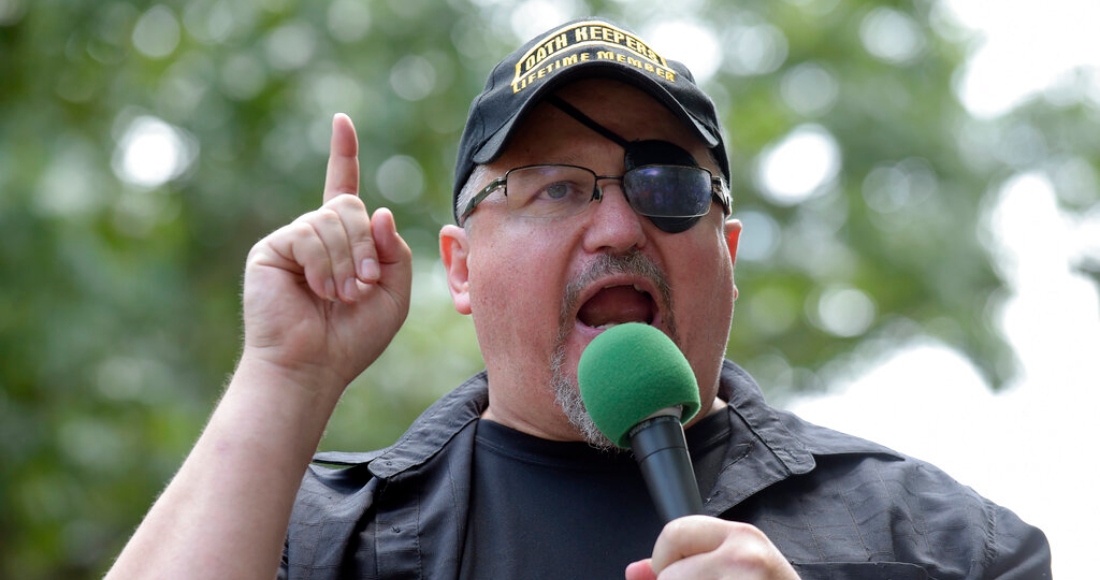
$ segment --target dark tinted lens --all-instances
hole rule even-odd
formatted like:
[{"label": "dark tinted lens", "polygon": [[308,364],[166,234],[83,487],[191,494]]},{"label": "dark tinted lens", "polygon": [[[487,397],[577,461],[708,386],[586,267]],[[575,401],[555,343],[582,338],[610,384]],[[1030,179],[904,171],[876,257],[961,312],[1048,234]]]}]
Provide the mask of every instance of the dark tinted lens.
[{"label": "dark tinted lens", "polygon": [[711,175],[706,171],[699,168],[675,165],[649,165],[630,170],[623,177],[624,190],[634,210],[640,214],[653,217],[693,217],[708,214],[711,198]]}]

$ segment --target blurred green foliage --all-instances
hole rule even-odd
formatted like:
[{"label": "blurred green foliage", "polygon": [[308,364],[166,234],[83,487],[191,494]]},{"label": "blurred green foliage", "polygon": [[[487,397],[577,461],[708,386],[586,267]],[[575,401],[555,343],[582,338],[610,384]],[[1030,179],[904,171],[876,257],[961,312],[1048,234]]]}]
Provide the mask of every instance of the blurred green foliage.
[{"label": "blurred green foliage", "polygon": [[[755,373],[773,397],[823,386],[917,336],[930,336],[966,353],[994,387],[1011,378],[1014,358],[991,321],[1002,292],[979,219],[990,191],[1019,171],[1048,171],[1066,208],[1093,207],[1099,146],[1096,103],[1075,96],[1035,101],[996,121],[970,118],[951,90],[971,41],[931,0],[695,0],[683,3],[594,1],[508,3],[495,0],[194,0],[188,1],[0,0],[0,576],[12,578],[82,578],[99,576],[187,452],[233,368],[239,342],[239,281],[244,257],[255,240],[319,203],[332,113],[347,111],[358,126],[366,203],[391,207],[417,258],[413,313],[389,351],[348,390],[322,446],[359,449],[389,444],[426,405],[481,366],[470,322],[452,312],[437,259],[436,232],[451,220],[450,197],[454,151],[469,105],[493,63],[529,35],[565,18],[596,12],[640,31],[664,22],[687,21],[710,30],[720,61],[705,85],[719,104],[729,133],[736,212],[747,223],[737,272],[741,294],[728,353]],[[830,136],[840,155],[839,172],[802,203],[787,204],[765,193],[760,170],[763,152],[798,131]],[[876,50],[868,29],[886,22],[886,44]]]}]

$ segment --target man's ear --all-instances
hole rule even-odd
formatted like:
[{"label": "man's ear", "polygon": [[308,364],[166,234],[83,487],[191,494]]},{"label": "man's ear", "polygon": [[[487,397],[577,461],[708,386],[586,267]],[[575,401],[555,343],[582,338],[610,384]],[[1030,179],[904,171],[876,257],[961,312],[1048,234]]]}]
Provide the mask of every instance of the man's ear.
[{"label": "man's ear", "polygon": [[[732,266],[735,267],[740,236],[742,231],[742,225],[739,220],[732,219],[725,221],[724,229],[727,245],[730,256]],[[736,284],[733,285],[733,295],[735,301],[739,294]]]},{"label": "man's ear", "polygon": [[455,225],[444,225],[440,232],[440,253],[443,265],[446,271],[449,288],[456,311],[468,316],[471,312],[469,293],[469,272],[467,263],[469,252],[469,244],[465,230]]},{"label": "man's ear", "polygon": [[724,231],[732,264],[735,266],[739,241],[742,230],[742,225],[740,221],[735,219],[730,219],[725,222],[724,227]]}]

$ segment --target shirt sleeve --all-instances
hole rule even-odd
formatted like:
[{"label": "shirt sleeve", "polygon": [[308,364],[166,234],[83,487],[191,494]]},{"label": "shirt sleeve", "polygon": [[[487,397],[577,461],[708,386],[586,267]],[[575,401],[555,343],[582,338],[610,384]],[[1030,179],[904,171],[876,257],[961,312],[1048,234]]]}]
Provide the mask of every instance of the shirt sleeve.
[{"label": "shirt sleeve", "polygon": [[990,539],[987,552],[990,560],[983,578],[1002,580],[1048,580],[1052,578],[1051,566],[1052,562],[1050,546],[1044,533],[1039,529],[1024,522],[1012,511],[987,501],[987,508],[991,513]]}]

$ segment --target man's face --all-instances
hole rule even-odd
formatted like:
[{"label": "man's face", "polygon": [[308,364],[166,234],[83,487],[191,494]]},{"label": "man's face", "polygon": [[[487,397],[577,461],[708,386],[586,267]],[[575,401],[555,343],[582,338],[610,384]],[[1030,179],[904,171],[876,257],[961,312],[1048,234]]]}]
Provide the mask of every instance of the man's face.
[{"label": "man's face", "polygon": [[[630,208],[618,181],[600,181],[605,196],[580,215],[563,218],[523,218],[508,212],[498,192],[485,199],[468,219],[466,232],[446,227],[441,240],[458,311],[471,313],[489,377],[490,404],[487,416],[519,430],[549,439],[581,440],[586,416],[577,408],[576,366],[583,349],[608,325],[643,321],[665,331],[683,351],[699,380],[703,416],[714,400],[736,294],[731,250],[726,239],[735,239],[741,228],[735,220],[724,224],[721,208],[716,205],[694,227],[682,233],[668,234]],[[542,104],[530,114],[502,156],[490,165],[479,188],[514,167],[550,163],[579,165],[604,176],[624,173],[624,149],[550,105]],[[641,91],[619,82],[586,79],[567,86],[556,94],[599,123],[628,140],[658,139],[671,142],[689,151],[701,166],[720,174],[706,148],[671,112]],[[462,238],[462,252],[448,251],[449,239]]]}]

